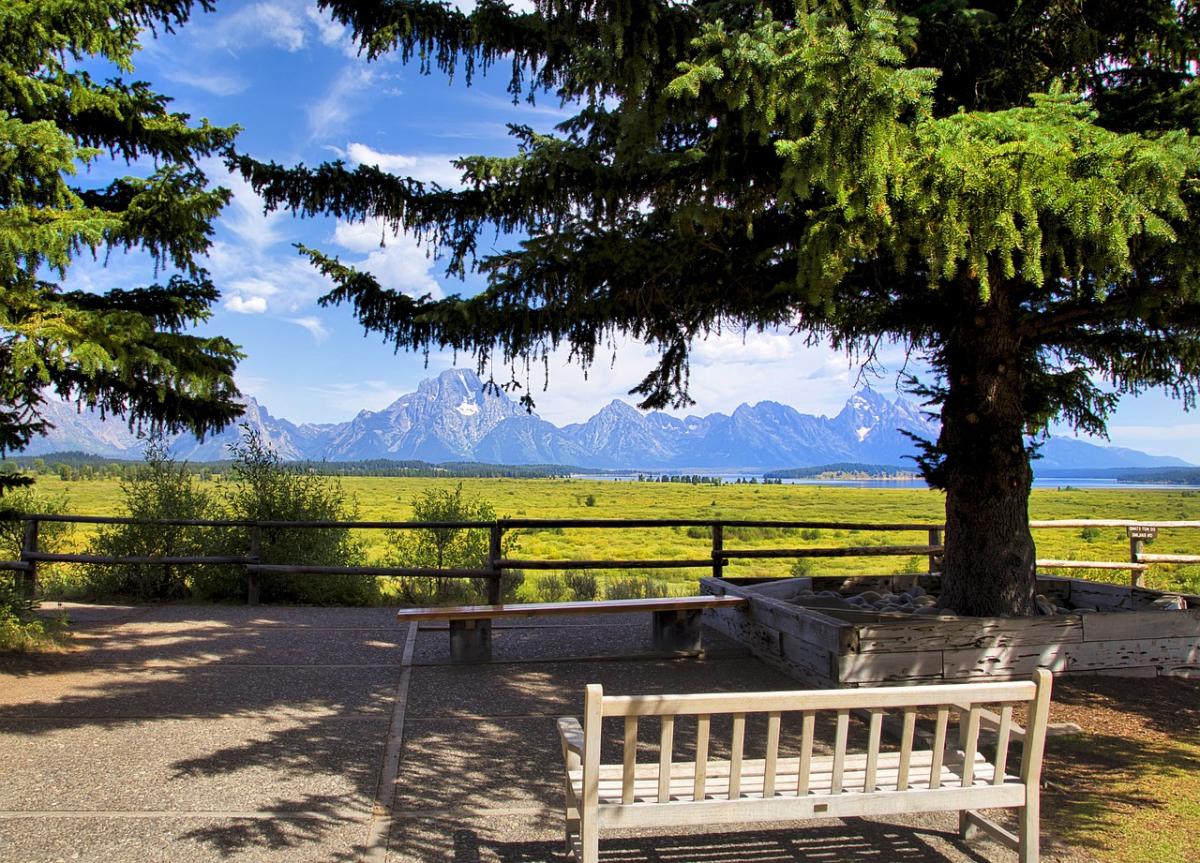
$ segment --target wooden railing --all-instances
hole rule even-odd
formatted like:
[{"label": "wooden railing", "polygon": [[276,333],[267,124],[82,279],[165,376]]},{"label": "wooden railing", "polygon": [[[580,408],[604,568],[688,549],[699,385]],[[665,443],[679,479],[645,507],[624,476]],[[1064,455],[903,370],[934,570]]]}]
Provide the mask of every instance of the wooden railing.
[{"label": "wooden railing", "polygon": [[[639,570],[692,568],[709,570],[718,578],[732,560],[896,556],[927,556],[930,573],[938,570],[943,547],[944,526],[935,523],[855,523],[816,521],[673,519],[502,519],[490,522],[466,521],[430,522],[362,521],[268,521],[168,519],[148,520],[105,516],[34,514],[19,517],[24,524],[22,549],[18,560],[0,561],[0,570],[19,572],[26,595],[35,595],[39,563],[71,563],[101,565],[229,565],[245,567],[248,604],[259,603],[262,574],[326,574],[407,577],[467,578],[488,580],[488,602],[499,603],[504,571],[616,569]],[[484,567],[474,569],[367,566],[337,566],[264,563],[261,558],[263,531],[285,529],[427,530],[434,529],[468,529],[489,531],[489,553]],[[695,528],[709,529],[712,549],[707,557],[684,559],[557,559],[547,560],[503,558],[503,534],[509,530]],[[246,530],[246,553],[242,555],[186,556],[115,556],[48,552],[39,550],[39,525],[53,523],[106,525],[125,524],[236,529]],[[725,547],[726,528],[813,529],[925,533],[927,542],[923,544],[757,549],[730,549]],[[1200,528],[1200,521],[1071,520],[1067,521],[1030,521],[1031,529],[1102,527],[1126,527],[1130,536],[1130,561],[1037,560],[1038,567],[1129,570],[1135,585],[1140,587],[1145,570],[1155,563],[1200,563],[1200,555],[1156,555],[1144,553],[1144,544],[1158,528]]]}]

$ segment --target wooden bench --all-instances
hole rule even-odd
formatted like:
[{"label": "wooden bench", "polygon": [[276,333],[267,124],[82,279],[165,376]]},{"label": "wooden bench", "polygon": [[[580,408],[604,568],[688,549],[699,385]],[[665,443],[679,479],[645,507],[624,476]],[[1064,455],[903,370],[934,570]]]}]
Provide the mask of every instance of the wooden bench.
[{"label": "wooden bench", "polygon": [[700,618],[703,609],[725,607],[744,607],[748,601],[743,597],[697,596],[691,597],[636,599],[581,602],[537,603],[400,609],[396,614],[399,621],[449,620],[451,656],[452,662],[471,662],[488,661],[491,657],[491,621],[496,618],[517,617],[534,617],[579,614],[604,614],[648,611],[652,613],[652,633],[654,650],[675,653],[696,653],[702,650]]},{"label": "wooden bench", "polygon": [[[568,847],[581,863],[597,863],[600,829],[743,823],[957,810],[963,838],[979,830],[1019,853],[1020,863],[1036,863],[1039,852],[1039,783],[1052,680],[1050,672],[1040,668],[1031,681],[900,687],[714,694],[605,696],[599,684],[587,685],[583,721],[565,717],[558,722],[566,770],[566,831]],[[637,760],[638,724],[641,717],[660,717],[658,757],[648,763]],[[608,717],[622,717],[624,726],[608,741],[624,748],[620,763],[601,763],[602,721]],[[730,724],[729,755],[718,761],[710,757],[712,722],[717,717]],[[765,734],[754,758],[746,758],[747,715],[765,714]],[[975,810],[1004,807],[1019,809],[1019,826],[1015,835]],[[852,751],[849,744],[851,713],[868,715],[864,751]],[[684,716],[696,734],[685,743],[691,761],[674,762],[676,728]],[[819,719],[833,725],[832,755],[821,752],[813,744]],[[934,730],[931,748],[915,746],[918,712],[929,716]],[[996,745],[990,759],[980,750],[980,728],[994,726]],[[881,741],[885,719],[899,719],[899,742],[888,746]],[[1023,742],[1019,772],[1009,771],[1008,748],[1014,738]],[[1014,705],[1026,704],[1028,720],[1024,732],[1012,723]],[[952,713],[956,716],[957,744],[948,745]]]}]

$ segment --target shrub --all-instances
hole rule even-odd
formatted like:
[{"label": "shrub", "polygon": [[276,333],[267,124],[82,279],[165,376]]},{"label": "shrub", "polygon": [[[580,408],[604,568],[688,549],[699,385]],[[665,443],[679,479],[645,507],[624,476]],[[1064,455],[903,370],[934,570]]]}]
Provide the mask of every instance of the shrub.
[{"label": "shrub", "polygon": [[596,599],[599,593],[597,579],[593,574],[581,571],[569,570],[562,575],[564,583],[569,590],[574,601],[592,601]]},{"label": "shrub", "polygon": [[[357,506],[335,478],[308,473],[285,464],[257,431],[244,425],[242,439],[229,448],[234,459],[223,485],[223,501],[228,519],[251,521],[353,521],[359,516]],[[350,528],[262,528],[260,558],[266,564],[298,564],[337,567],[362,565],[364,558],[363,544],[352,535]],[[261,580],[261,600],[268,602],[293,602],[309,604],[376,604],[381,593],[375,577],[355,575],[299,574],[266,574]],[[212,577],[197,576],[197,593],[214,599],[237,599],[245,597],[245,577],[240,571],[227,571]],[[248,544],[244,528],[226,533],[226,546],[231,554],[244,554]]]},{"label": "shrub", "polygon": [[[154,438],[147,443],[143,465],[119,484],[125,516],[141,520],[166,519],[199,520],[220,517],[210,493],[198,488],[194,475],[184,465],[176,463],[162,438]],[[211,555],[215,536],[211,529],[189,526],[133,523],[109,525],[101,528],[88,545],[88,553],[97,556],[128,557],[171,557]],[[168,564],[132,565],[96,565],[87,566],[85,577],[89,592],[95,595],[129,597],[140,601],[180,599],[188,594],[189,577],[196,575],[193,568]]]},{"label": "shrub", "polygon": [[548,574],[539,578],[536,583],[536,595],[541,602],[563,602],[570,596],[571,590],[561,576],[555,574]]},{"label": "shrub", "polygon": [[597,502],[596,498],[594,494],[588,494],[584,501],[585,506],[590,507],[595,507]]},{"label": "shrub", "polygon": [[790,568],[790,573],[791,577],[801,577],[809,575],[815,569],[815,561],[811,558],[801,558],[794,561]]},{"label": "shrub", "polygon": [[[438,527],[392,531],[388,536],[391,547],[387,556],[388,565],[397,567],[451,569],[483,569],[489,565],[490,536],[487,528]],[[490,503],[465,495],[460,482],[454,489],[431,488],[413,502],[413,520],[420,522],[494,522],[497,518]],[[490,578],[467,579],[450,577],[414,577],[400,579],[398,585],[401,599],[412,604],[450,604],[486,601]],[[511,601],[525,578],[521,572],[506,572],[501,580],[501,601]],[[516,547],[516,536],[508,532],[502,542],[501,555],[507,558]]]},{"label": "shrub", "polygon": [[630,599],[661,598],[669,595],[669,586],[665,581],[647,576],[632,575],[617,578],[609,582],[605,587],[605,598],[609,600]]},{"label": "shrub", "polygon": [[1093,527],[1084,527],[1080,533],[1080,537],[1085,541],[1091,543],[1100,538],[1101,532],[1099,528]]},{"label": "shrub", "polygon": [[803,540],[812,541],[820,539],[822,533],[820,529],[810,528],[800,530],[800,535]]},{"label": "shrub", "polygon": [[712,529],[708,527],[696,526],[687,527],[686,535],[692,539],[711,539],[712,533]]},{"label": "shrub", "polygon": [[[25,487],[7,492],[0,501],[0,559],[17,560],[20,556],[24,541],[25,522],[21,517],[30,514],[62,514],[70,511],[66,495],[47,495],[34,488]],[[65,551],[74,532],[74,525],[67,522],[41,521],[38,530],[38,551],[54,553]],[[42,563],[38,565],[38,588],[41,595],[61,595],[67,578],[65,565]],[[20,573],[0,572],[0,584],[12,579],[14,590]]]}]

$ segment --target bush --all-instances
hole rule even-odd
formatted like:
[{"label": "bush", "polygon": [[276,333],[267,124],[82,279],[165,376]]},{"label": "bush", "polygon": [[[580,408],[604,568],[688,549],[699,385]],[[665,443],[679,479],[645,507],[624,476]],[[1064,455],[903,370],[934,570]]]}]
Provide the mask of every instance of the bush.
[{"label": "bush", "polygon": [[794,561],[790,568],[790,577],[801,577],[809,575],[815,569],[815,561],[811,558],[801,558]]},{"label": "bush", "polygon": [[822,533],[820,529],[810,528],[800,530],[800,535],[803,540],[812,541],[820,539]]},{"label": "bush", "polygon": [[1087,542],[1092,543],[1099,539],[1101,535],[1100,529],[1095,527],[1084,527],[1080,533],[1080,538]]},{"label": "bush", "polygon": [[597,502],[594,494],[588,494],[584,501],[585,506],[590,507],[595,507]]},{"label": "bush", "polygon": [[665,581],[647,576],[624,576],[611,581],[605,586],[605,596],[606,600],[661,598],[669,596],[669,586]]},{"label": "bush", "polygon": [[[387,556],[388,566],[410,568],[463,569],[483,569],[489,566],[490,534],[486,528],[439,527],[391,531],[388,538],[392,547]],[[486,602],[491,579],[486,578],[427,577],[399,578],[398,585],[402,600],[412,604],[454,604]],[[487,502],[465,495],[460,482],[453,490],[431,488],[413,502],[413,520],[420,522],[495,522],[495,510]],[[524,579],[523,573],[506,572],[501,579],[501,602],[512,601]],[[502,541],[501,555],[507,558],[516,547],[516,536],[508,532]]]},{"label": "bush", "polygon": [[[286,465],[257,431],[243,425],[243,439],[230,447],[234,459],[224,484],[223,501],[227,518],[239,521],[351,521],[358,518],[357,506],[334,477],[314,475]],[[353,536],[349,528],[296,528],[262,528],[260,558],[265,564],[296,564],[341,567],[363,565],[365,556],[362,543]],[[265,602],[360,605],[377,603],[381,594],[375,576],[311,574],[266,574],[261,580],[261,599]],[[216,599],[240,599],[245,597],[245,578],[240,570],[196,577],[197,594]],[[229,554],[244,554],[249,546],[244,528],[226,533],[225,542]]]},{"label": "bush", "polygon": [[[19,560],[24,541],[25,522],[21,517],[30,514],[62,514],[70,511],[66,495],[47,495],[33,488],[26,487],[7,492],[0,500],[0,560]],[[43,521],[38,524],[38,551],[54,553],[65,551],[74,532],[74,525],[66,522]],[[38,588],[41,595],[61,595],[66,581],[66,565],[43,563],[38,565]],[[20,573],[0,572],[0,583],[12,580],[14,589],[20,577]]]},{"label": "bush", "polygon": [[539,601],[551,603],[564,601],[568,599],[571,591],[561,576],[555,574],[549,574],[539,578],[536,583],[536,594]]},{"label": "bush", "polygon": [[569,570],[563,573],[563,582],[569,590],[574,601],[592,601],[596,599],[599,593],[597,580],[595,576],[588,572]]},{"label": "bush", "polygon": [[[215,502],[208,493],[198,488],[195,478],[184,464],[176,464],[162,438],[148,441],[144,455],[145,464],[119,483],[125,516],[140,520],[163,519],[199,520],[219,517]],[[109,525],[101,528],[89,544],[88,553],[97,556],[129,557],[211,556],[215,535],[212,529],[188,526],[134,523]],[[86,585],[92,595],[129,597],[140,601],[181,599],[189,593],[189,577],[195,576],[196,568],[167,564],[147,565],[89,565],[85,572]]]}]

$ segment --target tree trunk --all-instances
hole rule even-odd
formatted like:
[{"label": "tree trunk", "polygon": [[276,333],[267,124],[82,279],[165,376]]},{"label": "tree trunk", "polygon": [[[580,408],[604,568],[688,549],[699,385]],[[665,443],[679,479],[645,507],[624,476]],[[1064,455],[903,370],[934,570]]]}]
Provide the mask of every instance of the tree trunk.
[{"label": "tree trunk", "polygon": [[1033,474],[1026,446],[1021,354],[1015,309],[999,285],[987,303],[974,302],[976,312],[949,332],[943,355],[947,386],[939,448],[943,456],[940,480],[946,492],[946,533],[941,605],[968,616],[1025,615],[1035,613],[1035,549],[1028,523],[1028,502]]}]

